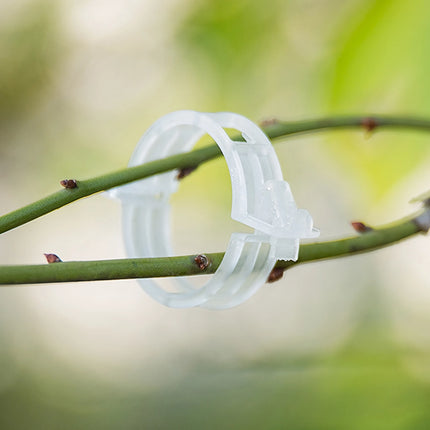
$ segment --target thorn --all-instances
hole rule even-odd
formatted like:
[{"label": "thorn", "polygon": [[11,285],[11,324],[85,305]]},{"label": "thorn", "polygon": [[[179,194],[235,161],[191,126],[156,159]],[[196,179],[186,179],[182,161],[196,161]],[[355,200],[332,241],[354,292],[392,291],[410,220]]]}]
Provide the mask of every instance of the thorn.
[{"label": "thorn", "polygon": [[63,179],[65,180],[61,180],[60,183],[64,188],[69,189],[77,188],[78,186],[77,181],[74,179]]},{"label": "thorn", "polygon": [[278,124],[279,122],[280,121],[276,118],[272,117],[273,118],[268,118],[261,121],[259,125],[263,128]]},{"label": "thorn", "polygon": [[192,172],[196,170],[198,166],[188,166],[190,167],[185,167],[179,170],[177,175],[175,179],[180,180],[191,174]]},{"label": "thorn", "polygon": [[364,224],[365,223],[359,222],[351,222],[351,224],[355,231],[361,234],[366,233],[373,231],[373,228]]},{"label": "thorn", "polygon": [[45,256],[47,261],[49,264],[54,263],[62,262],[62,260],[55,254],[46,254],[45,252],[44,256]]},{"label": "thorn", "polygon": [[206,269],[209,265],[209,259],[203,254],[198,254],[194,259],[194,261],[202,271]]},{"label": "thorn", "polygon": [[373,118],[369,117],[365,117],[361,122],[361,124],[365,130],[366,134],[366,137],[370,137],[372,133],[376,128],[378,125],[377,121]]},{"label": "thorn", "polygon": [[283,276],[285,268],[284,270],[284,268],[274,267],[270,273],[267,280],[268,283],[272,283],[277,281],[281,279]]}]

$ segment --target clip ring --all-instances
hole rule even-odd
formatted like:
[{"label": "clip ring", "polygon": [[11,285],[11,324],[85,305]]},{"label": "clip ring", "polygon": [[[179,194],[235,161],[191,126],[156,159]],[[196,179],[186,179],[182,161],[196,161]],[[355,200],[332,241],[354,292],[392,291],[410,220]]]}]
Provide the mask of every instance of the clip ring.
[{"label": "clip ring", "polygon": [[[166,115],[155,122],[141,138],[129,162],[129,166],[135,166],[146,162],[189,151],[204,134],[209,134],[219,146],[226,160],[230,174],[232,187],[232,218],[255,229],[254,234],[236,233],[232,234],[224,257],[217,271],[203,287],[197,288],[184,278],[174,278],[175,291],[171,292],[162,288],[157,281],[150,279],[139,279],[142,288],[157,301],[167,306],[181,308],[197,306],[215,309],[229,308],[242,303],[255,293],[266,280],[278,259],[293,260],[298,259],[299,239],[318,236],[318,232],[313,226],[312,218],[306,210],[297,209],[288,183],[284,181],[277,156],[269,140],[259,127],[243,116],[229,112],[213,113],[203,113],[192,111],[178,111]],[[175,170],[140,180],[111,190],[110,195],[121,199],[123,207],[123,231],[127,254],[131,257],[159,257],[172,255],[169,220],[170,206],[168,197],[177,190],[178,184]],[[223,128],[233,128],[242,133],[244,141],[233,141]]]}]

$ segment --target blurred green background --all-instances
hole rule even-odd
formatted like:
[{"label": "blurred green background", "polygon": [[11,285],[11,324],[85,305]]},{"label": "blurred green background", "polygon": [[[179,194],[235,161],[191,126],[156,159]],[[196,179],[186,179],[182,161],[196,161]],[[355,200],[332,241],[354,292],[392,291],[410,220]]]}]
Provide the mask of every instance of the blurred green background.
[{"label": "blurred green background", "polygon": [[[228,311],[214,312],[201,309],[171,310],[154,303],[133,281],[5,287],[0,292],[0,429],[427,429],[430,425],[430,310],[429,239],[422,236],[384,250],[352,258],[309,265],[291,270],[280,282],[264,287],[249,302]],[[257,122],[272,117],[290,120],[359,113],[405,114],[430,117],[430,3],[425,1],[377,0],[271,0],[267,1],[111,0],[3,0],[0,5],[0,212],[5,213],[57,190],[61,178],[87,178],[124,167],[140,135],[160,116],[177,109],[238,112]],[[322,133],[291,138],[275,146],[299,206],[309,209],[324,239],[352,233],[349,221],[360,220],[373,224],[388,222],[415,210],[407,201],[430,187],[428,134],[395,130],[366,134],[363,130]],[[44,252],[55,252],[65,260],[123,258],[119,203],[100,195],[76,203],[0,236],[1,264],[44,263]],[[229,175],[222,159],[207,164],[184,181],[173,201],[176,250],[179,254],[223,250],[235,225],[230,219]]]}]

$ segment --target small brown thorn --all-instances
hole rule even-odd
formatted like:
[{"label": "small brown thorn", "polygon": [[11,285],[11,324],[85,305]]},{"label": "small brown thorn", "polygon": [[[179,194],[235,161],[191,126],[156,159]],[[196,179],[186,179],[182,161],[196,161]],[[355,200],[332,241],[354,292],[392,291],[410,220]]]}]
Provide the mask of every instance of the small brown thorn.
[{"label": "small brown thorn", "polygon": [[361,234],[371,232],[369,231],[373,231],[373,228],[364,224],[365,223],[359,222],[351,222],[351,226],[353,227],[355,231]]},{"label": "small brown thorn", "polygon": [[202,271],[206,269],[209,265],[209,259],[203,254],[198,254],[194,259],[194,261]]},{"label": "small brown thorn", "polygon": [[177,180],[180,180],[191,174],[192,172],[196,170],[198,166],[188,166],[190,167],[185,167],[179,170],[177,176],[176,175]]},{"label": "small brown thorn", "polygon": [[377,121],[373,118],[369,117],[367,117],[362,120],[361,124],[365,130],[366,134],[366,137],[370,137],[372,133],[376,128],[378,125]]},{"label": "small brown thorn", "polygon": [[262,128],[267,127],[278,124],[279,122],[280,121],[276,118],[269,118],[262,120],[260,123],[260,125]]},{"label": "small brown thorn", "polygon": [[77,188],[78,186],[77,181],[74,179],[63,179],[65,180],[61,180],[60,183],[64,188],[69,189]]},{"label": "small brown thorn", "polygon": [[279,280],[283,277],[284,271],[285,270],[284,268],[274,267],[270,273],[267,280],[268,283],[272,283],[275,282]]},{"label": "small brown thorn", "polygon": [[62,262],[62,260],[55,254],[47,254],[45,253],[44,255],[46,259],[49,264],[54,263]]}]

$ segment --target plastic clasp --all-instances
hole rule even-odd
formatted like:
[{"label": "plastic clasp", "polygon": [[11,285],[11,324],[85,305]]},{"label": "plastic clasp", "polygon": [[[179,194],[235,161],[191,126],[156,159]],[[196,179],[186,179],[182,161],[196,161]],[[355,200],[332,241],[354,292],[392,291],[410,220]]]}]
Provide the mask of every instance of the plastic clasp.
[{"label": "plastic clasp", "polygon": [[[185,307],[198,306],[217,309],[232,307],[246,300],[264,283],[278,259],[293,260],[298,259],[299,239],[319,236],[319,231],[313,228],[313,221],[308,211],[297,208],[288,183],[284,181],[277,156],[268,138],[254,123],[240,115],[226,112],[218,113],[203,113],[192,111],[177,111],[162,117],[141,137],[128,165],[133,166],[190,150],[203,134],[209,134],[219,146],[226,160],[231,178],[232,192],[232,218],[255,229],[254,234],[236,233],[232,235],[223,260],[217,271],[205,286],[196,288],[184,278],[174,278],[174,290],[164,288],[154,280],[140,279],[141,286],[156,300],[170,307]],[[110,190],[110,196],[121,199],[123,206],[123,229],[127,253],[132,257],[156,257],[172,255],[170,240],[169,211],[169,196],[177,190],[178,182],[175,172],[166,172]],[[224,128],[237,129],[242,135],[245,141],[233,141],[226,132]]]}]

